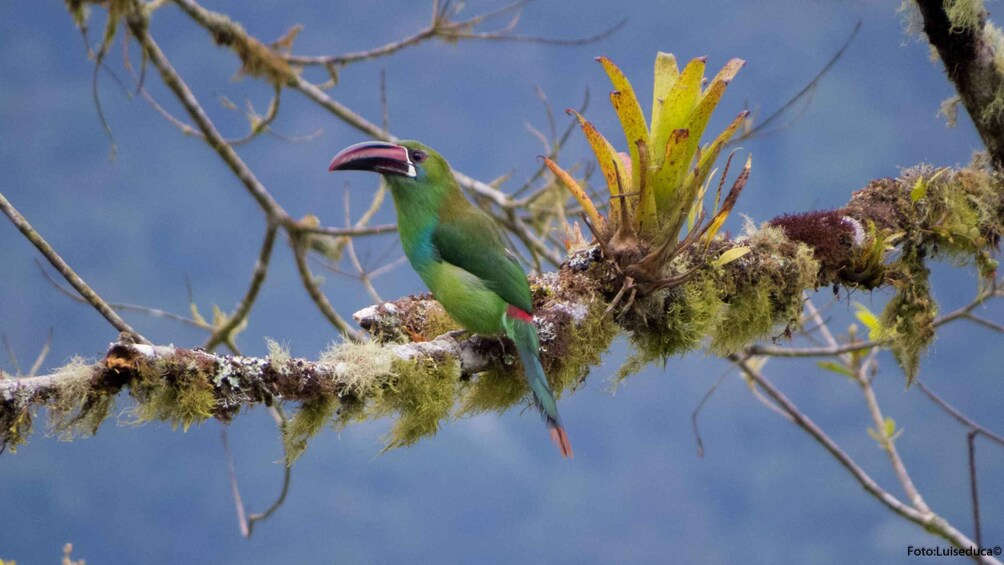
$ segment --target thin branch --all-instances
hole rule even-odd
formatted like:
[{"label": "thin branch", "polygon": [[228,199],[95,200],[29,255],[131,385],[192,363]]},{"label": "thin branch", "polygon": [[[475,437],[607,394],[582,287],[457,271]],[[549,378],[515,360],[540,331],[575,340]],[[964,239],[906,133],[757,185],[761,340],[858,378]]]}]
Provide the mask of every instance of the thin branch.
[{"label": "thin branch", "polygon": [[[808,347],[796,348],[757,344],[752,345],[746,348],[746,352],[751,355],[766,355],[774,357],[822,357],[846,354],[882,346],[892,340],[888,338],[864,341],[854,341],[844,344],[838,344],[827,328],[824,337],[829,345],[822,347]],[[1004,332],[1004,326],[971,314],[972,310],[985,303],[986,300],[997,296],[993,288],[981,290],[971,302],[947,314],[938,317],[931,323],[936,328],[959,319],[967,319],[992,329]],[[810,313],[810,319],[819,320],[818,313],[814,315]],[[815,309],[807,300],[805,307]]]},{"label": "thin branch", "polygon": [[14,375],[21,375],[21,369],[16,355],[6,333],[2,333],[0,336],[2,339],[3,345],[14,371]]},{"label": "thin branch", "polygon": [[[924,513],[905,504],[880,486],[835,442],[762,374],[736,355],[729,358],[736,361],[748,376],[772,398],[791,416],[795,423],[819,443],[853,476],[866,491],[895,513],[937,535],[945,539],[957,547],[964,548],[974,547],[974,541],[952,526],[942,518],[932,512]],[[1000,561],[991,557],[985,557],[986,562],[1001,565]]]},{"label": "thin branch", "polygon": [[[211,329],[209,325],[193,319],[171,312],[156,308],[139,305],[124,303],[109,303],[109,306],[116,311],[132,311],[137,312],[154,317],[167,319],[178,322],[203,330]],[[84,298],[63,286],[49,274],[40,263],[36,261],[37,266],[44,277],[56,290],[73,300],[82,304],[88,304]]]},{"label": "thin branch", "polygon": [[269,264],[275,241],[278,225],[270,221],[267,226],[263,241],[252,275],[251,282],[244,296],[238,304],[235,310],[219,328],[215,329],[205,343],[204,348],[211,351],[220,343],[232,337],[232,333],[240,324],[246,320],[262,286],[267,275]]},{"label": "thin branch", "polygon": [[970,430],[967,434],[968,461],[970,485],[970,490],[974,524],[974,535],[977,548],[983,548],[981,527],[979,497],[977,483],[977,475],[975,445],[975,439],[979,432],[976,430]]},{"label": "thin branch", "polygon": [[448,32],[439,34],[452,40],[467,39],[474,39],[486,41],[521,42],[559,46],[578,46],[590,44],[605,39],[625,26],[628,20],[624,18],[606,29],[594,35],[577,39],[558,39],[536,36],[516,35],[509,33],[509,29],[504,29],[492,32]]},{"label": "thin branch", "polygon": [[691,422],[697,447],[697,451],[698,457],[703,457],[705,452],[703,440],[699,430],[698,419],[700,412],[704,406],[717,390],[726,377],[730,374],[733,368],[730,366],[727,370],[720,375],[705,394],[692,412],[691,417]]},{"label": "thin branch", "polygon": [[[286,55],[285,58],[289,63],[300,66],[317,66],[336,67],[386,56],[435,38],[440,38],[447,41],[474,40],[529,42],[563,46],[577,46],[596,42],[608,37],[626,24],[626,18],[599,33],[588,37],[576,39],[556,39],[540,37],[513,35],[511,32],[518,20],[518,10],[530,2],[527,0],[520,0],[496,10],[460,21],[449,21],[450,6],[448,1],[441,6],[433,1],[432,20],[428,26],[411,35],[375,48],[337,55],[313,56]],[[490,19],[512,12],[516,13],[510,23],[498,30],[487,32],[474,32],[472,29]],[[196,9],[192,0],[175,0],[190,10]]]},{"label": "thin branch", "polygon": [[315,304],[328,321],[346,338],[351,341],[358,342],[364,341],[363,336],[346,322],[335,310],[319,287],[307,264],[306,257],[306,247],[304,238],[310,236],[292,235],[292,241],[294,256],[300,277],[304,287]]},{"label": "thin branch", "polygon": [[931,513],[930,509],[914,484],[901,458],[895,445],[895,441],[884,432],[886,420],[882,413],[869,378],[866,373],[879,349],[874,347],[869,358],[863,362],[855,373],[856,378],[864,394],[876,432],[883,440],[881,444],[888,455],[894,471],[905,492],[914,508],[925,514]]},{"label": "thin branch", "polygon": [[151,343],[130,326],[81,278],[72,269],[49,244],[12,205],[1,192],[0,194],[0,209],[18,229],[46,258],[49,262],[80,295],[111,324],[117,329],[130,335],[136,342],[147,344]]},{"label": "thin branch", "polygon": [[37,375],[49,353],[50,352],[53,338],[53,331],[50,327],[46,341],[40,351],[30,369],[28,375],[29,377],[33,377]]},{"label": "thin branch", "polygon": [[840,48],[806,86],[804,87],[783,105],[760,123],[731,142],[734,143],[771,132],[763,131],[766,127],[788,111],[793,106],[812,92],[819,84],[822,79],[842,57],[856,37],[862,26],[863,21],[859,19],[848,38]]},{"label": "thin branch", "polygon": [[[351,238],[346,238],[346,250],[351,262],[359,275],[359,279],[372,300],[376,303],[382,303],[383,300],[373,285],[367,271],[361,263],[355,251],[355,247]],[[369,210],[359,222],[368,221],[369,217],[378,210],[382,202],[385,189],[384,183],[381,182],[377,195],[374,199]],[[351,225],[350,194],[347,189],[344,193],[344,205],[345,221],[346,225]]]},{"label": "thin branch", "polygon": [[287,214],[261,183],[232,147],[220,134],[188,86],[175,70],[168,59],[147,31],[147,23],[136,15],[130,15],[128,19],[130,29],[149,59],[158,70],[164,82],[174,94],[204,135],[204,139],[218,154],[242,183],[270,218],[287,226],[294,224]]},{"label": "thin branch", "polygon": [[310,227],[304,226],[299,229],[306,233],[312,233],[321,234],[339,237],[344,236],[352,237],[359,236],[387,234],[397,232],[397,224],[379,224],[379,225],[352,227],[322,227],[324,226]]},{"label": "thin branch", "polygon": [[987,429],[962,413],[936,394],[919,380],[914,382],[932,401],[944,410],[951,416],[971,431],[976,431],[998,444],[1004,447],[1004,437]]},{"label": "thin branch", "polygon": [[[231,490],[235,503],[240,532],[243,537],[250,538],[252,534],[255,523],[267,519],[284,504],[288,494],[291,478],[291,466],[283,464],[283,481],[278,497],[265,511],[248,515],[239,490],[233,458],[228,440],[227,429],[223,428],[221,432],[221,437],[227,462]],[[288,421],[280,406],[274,406],[269,409],[276,422],[281,435],[285,434]],[[286,451],[285,442],[282,441],[284,456]],[[283,460],[289,460],[285,456]]]},{"label": "thin branch", "polygon": [[1004,324],[997,323],[972,314],[968,313],[963,317],[977,324],[998,332],[1004,333]]}]

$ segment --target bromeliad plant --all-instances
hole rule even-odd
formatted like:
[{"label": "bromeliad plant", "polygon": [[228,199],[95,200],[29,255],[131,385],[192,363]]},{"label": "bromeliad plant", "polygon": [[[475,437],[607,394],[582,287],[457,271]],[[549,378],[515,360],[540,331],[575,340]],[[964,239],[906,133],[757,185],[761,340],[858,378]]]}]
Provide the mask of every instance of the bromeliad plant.
[{"label": "bromeliad plant", "polygon": [[[626,138],[629,153],[621,153],[585,118],[573,110],[567,110],[576,117],[595,155],[610,194],[610,215],[603,216],[585,190],[565,171],[549,158],[544,162],[581,205],[588,225],[604,250],[633,280],[649,291],[674,286],[686,280],[693,271],[666,278],[663,267],[685,250],[696,245],[706,250],[732,209],[748,177],[751,163],[749,158],[723,201],[722,188],[728,169],[728,161],[721,176],[710,221],[705,222],[704,197],[709,187],[716,159],[749,114],[744,110],[711,143],[701,146],[700,139],[727,86],[746,62],[732,58],[705,88],[706,57],[694,58],[680,72],[674,55],[660,52],[656,59],[651,121],[647,124],[641,106],[628,79],[616,65],[605,57],[597,58],[607,73],[615,89],[609,96]],[[719,265],[736,260],[749,250],[745,248],[730,248],[714,262]],[[681,240],[679,236],[686,223],[687,235]]]}]

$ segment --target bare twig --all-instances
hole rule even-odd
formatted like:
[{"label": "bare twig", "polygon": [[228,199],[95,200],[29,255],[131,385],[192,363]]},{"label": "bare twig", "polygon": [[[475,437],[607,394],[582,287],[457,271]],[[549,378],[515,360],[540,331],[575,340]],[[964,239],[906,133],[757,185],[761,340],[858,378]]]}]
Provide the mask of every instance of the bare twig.
[{"label": "bare twig", "polygon": [[984,427],[962,413],[936,394],[918,379],[915,383],[931,400],[964,426],[971,431],[975,431],[999,445],[1004,446],[1004,436],[995,433]]},{"label": "bare twig", "polygon": [[977,548],[983,548],[981,527],[979,497],[978,495],[976,462],[975,445],[975,439],[979,432],[976,430],[970,430],[967,434],[968,461],[970,485],[970,490],[974,524],[974,535]]},{"label": "bare twig", "polygon": [[321,312],[336,329],[346,338],[352,341],[359,342],[364,341],[363,336],[346,322],[335,310],[319,287],[307,264],[306,257],[306,247],[304,238],[310,236],[292,235],[292,242],[294,255],[301,280],[310,297]]},{"label": "bare twig", "polygon": [[703,440],[699,430],[698,419],[700,412],[704,406],[717,390],[726,377],[732,372],[733,368],[731,365],[727,370],[720,375],[708,390],[692,412],[691,417],[691,422],[697,446],[697,451],[698,457],[703,457],[705,452]]},{"label": "bare twig", "polygon": [[810,82],[783,105],[760,123],[731,142],[736,143],[756,136],[769,134],[777,130],[765,131],[765,128],[789,110],[797,103],[811,94],[819,84],[822,79],[842,57],[857,35],[862,25],[862,20],[858,20],[849,37],[822,69],[816,74]]},{"label": "bare twig", "polygon": [[[157,308],[139,305],[123,303],[109,303],[109,306],[116,311],[132,311],[137,312],[154,317],[167,319],[178,322],[203,330],[212,329],[209,325],[201,322],[197,320]],[[61,293],[69,298],[82,304],[88,304],[87,301],[76,293],[65,287],[52,277],[42,264],[36,261],[40,271],[49,283]]]},{"label": "bare twig", "polygon": [[[748,376],[785,410],[791,416],[795,423],[819,443],[857,480],[866,491],[895,513],[910,521],[943,538],[959,548],[973,547],[976,543],[932,511],[924,512],[906,505],[879,485],[834,441],[763,375],[735,354],[730,359],[736,361]],[[999,560],[989,557],[984,559],[989,563],[1000,564]]]},{"label": "bare twig", "polygon": [[53,338],[53,331],[50,327],[46,341],[40,351],[30,369],[28,375],[29,377],[33,377],[37,375],[50,351]]},{"label": "bare twig", "polygon": [[[563,46],[576,46],[597,42],[609,36],[625,25],[626,18],[597,34],[587,37],[575,39],[558,39],[516,35],[511,33],[518,20],[518,11],[530,0],[520,0],[496,10],[459,21],[451,21],[450,16],[450,3],[433,2],[432,21],[428,26],[409,36],[372,49],[335,55],[317,56],[305,56],[289,55],[285,57],[289,63],[300,66],[317,66],[336,67],[386,56],[406,48],[418,45],[430,39],[439,38],[449,41],[466,40],[479,40],[529,42]],[[472,29],[482,23],[507,13],[516,13],[507,25],[497,30],[485,32],[476,32]],[[178,0],[182,5],[190,6],[195,3],[188,0]]]},{"label": "bare twig", "polygon": [[270,221],[267,226],[263,241],[252,275],[251,282],[244,296],[238,304],[235,310],[220,327],[215,329],[205,343],[204,348],[211,351],[220,343],[232,337],[232,332],[247,318],[267,275],[270,260],[276,237],[278,225]]},{"label": "bare twig", "polygon": [[[752,355],[766,355],[776,357],[822,357],[838,355],[842,356],[849,353],[865,350],[881,346],[889,342],[891,338],[862,341],[854,341],[840,345],[829,330],[825,328],[824,338],[828,345],[820,347],[808,347],[796,348],[757,344],[752,345],[746,348],[746,352]],[[997,297],[995,289],[982,289],[971,302],[960,308],[936,318],[931,324],[936,328],[959,319],[967,319],[995,330],[1004,332],[1004,326],[988,320],[975,316],[971,312],[990,298]],[[826,327],[821,318],[816,314],[810,313],[815,310],[811,302],[806,300],[806,308],[810,310],[809,319],[816,320],[820,330]]]},{"label": "bare twig", "polygon": [[384,234],[397,232],[397,228],[396,224],[379,224],[379,225],[352,227],[300,227],[301,231],[308,233],[314,233],[340,237],[345,236],[351,237]]},{"label": "bare twig", "polygon": [[886,419],[883,415],[867,373],[870,366],[879,350],[875,348],[871,350],[869,358],[862,363],[855,374],[866,400],[876,432],[877,437],[882,438],[881,445],[888,455],[894,471],[913,507],[926,515],[932,512],[914,484],[896,448],[894,439],[885,432],[885,425]]},{"label": "bare twig", "polygon": [[140,16],[133,14],[128,19],[130,29],[139,42],[147,56],[160,73],[164,82],[181,103],[204,136],[204,140],[214,149],[251,194],[271,220],[279,222],[284,225],[293,225],[292,221],[233,148],[220,134],[202,107],[198,100],[147,31],[146,23]]},{"label": "bare twig", "polygon": [[6,333],[2,333],[0,336],[2,339],[3,345],[14,371],[14,375],[21,376],[21,369],[16,355]]},{"label": "bare twig", "polygon": [[0,209],[32,244],[36,247],[49,262],[82,297],[110,323],[117,329],[128,334],[139,343],[149,344],[150,342],[129,325],[80,277],[69,266],[49,244],[12,205],[1,192],[0,194]]},{"label": "bare twig", "polygon": [[[233,458],[228,440],[227,429],[223,428],[221,432],[221,437],[227,462],[232,495],[234,499],[240,532],[243,537],[250,538],[252,534],[255,523],[267,519],[284,504],[289,491],[291,476],[291,467],[283,464],[283,481],[278,497],[265,511],[248,515],[239,490]],[[288,421],[281,407],[273,406],[268,409],[276,421],[280,435],[284,434]],[[285,454],[286,449],[283,441],[283,449]]]}]

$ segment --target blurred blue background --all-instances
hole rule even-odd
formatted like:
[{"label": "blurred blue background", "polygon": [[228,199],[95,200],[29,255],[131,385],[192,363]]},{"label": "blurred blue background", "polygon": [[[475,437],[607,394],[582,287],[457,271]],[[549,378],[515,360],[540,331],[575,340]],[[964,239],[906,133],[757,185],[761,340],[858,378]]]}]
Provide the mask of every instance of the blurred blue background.
[{"label": "blurred blue background", "polygon": [[[0,456],[0,557],[24,564],[54,562],[68,540],[88,563],[692,562],[911,563],[905,547],[945,545],[875,502],[816,442],[757,403],[733,370],[700,416],[707,455],[697,457],[690,413],[728,364],[699,353],[648,368],[611,394],[609,379],[630,349],[620,340],[578,393],[562,398],[562,413],[577,453],[574,462],[559,461],[535,415],[518,411],[451,422],[434,438],[377,457],[388,420],[320,434],[296,465],[287,504],[249,540],[239,537],[217,421],[181,433],[159,423],[136,429],[107,422],[95,437],[64,444],[37,431],[16,453]],[[388,59],[346,67],[331,96],[379,122],[379,72],[386,70],[392,132],[436,146],[459,169],[485,181],[512,172],[511,190],[535,170],[541,147],[524,125],[547,126],[533,87],[539,84],[557,110],[578,106],[587,87],[593,94],[587,116],[612,139],[621,139],[606,97],[608,81],[592,57],[607,54],[631,77],[647,111],[655,51],[673,51],[681,61],[708,54],[710,73],[736,55],[749,61],[728,92],[709,131],[717,131],[745,105],[765,116],[783,104],[822,68],[861,18],[864,26],[844,57],[822,81],[800,119],[781,131],[743,143],[754,156],[753,175],[736,209],[759,222],[784,212],[839,206],[870,180],[925,161],[944,167],[967,163],[980,141],[965,116],[953,130],[935,112],[953,90],[925,43],[905,34],[897,2],[826,1],[690,2],[581,0],[538,2],[525,9],[519,33],[560,38],[586,37],[627,16],[626,27],[600,43],[573,48],[524,43],[427,43]],[[232,308],[245,290],[263,232],[262,212],[206,144],[181,135],[140,99],[132,100],[103,72],[98,90],[119,151],[113,161],[91,98],[92,65],[62,2],[0,3],[0,189],[104,298],[187,313],[186,274],[200,309]],[[293,216],[316,214],[330,226],[343,223],[343,183],[350,179],[358,213],[376,182],[371,176],[328,176],[325,166],[336,150],[363,138],[294,92],[286,92],[275,130],[293,136],[324,130],[310,142],[292,143],[265,136],[239,151],[276,198]],[[25,367],[54,331],[50,368],[78,354],[97,359],[117,333],[92,310],[61,296],[41,276],[30,244],[5,220],[0,222],[0,327]],[[426,2],[262,2],[209,2],[267,41],[303,22],[297,53],[322,54],[370,48],[410,34],[428,22]],[[904,431],[897,445],[931,507],[971,534],[964,431],[915,389],[905,391],[902,373],[885,354],[877,386],[884,409]],[[903,497],[884,454],[865,433],[871,422],[857,386],[808,362],[774,360],[764,370],[886,488]],[[227,135],[243,135],[247,122],[215,101],[220,94],[264,111],[270,92],[255,80],[234,80],[237,60],[170,5],[156,13],[151,32]],[[990,429],[1003,429],[1000,336],[964,323],[945,328],[927,356],[921,378]],[[336,337],[300,286],[288,246],[280,242],[264,290],[239,344],[247,354],[265,354],[265,336],[288,343],[294,355],[312,358]],[[228,428],[242,492],[253,512],[270,504],[279,488],[281,450],[273,422],[264,410],[251,410]],[[1004,545],[1004,452],[981,442],[979,456],[985,542]],[[975,288],[973,269],[937,264],[934,290],[945,311],[967,303]],[[154,342],[198,346],[205,336],[186,326],[133,314],[127,319]],[[345,315],[371,303],[357,281],[321,271],[334,305]],[[385,298],[421,290],[420,280],[405,267],[376,283]],[[401,256],[394,235],[359,240],[364,262]],[[588,157],[588,148],[577,132],[561,156],[565,165]],[[838,332],[850,322],[846,298],[828,311]],[[145,82],[162,102],[181,115],[152,71]],[[851,298],[879,311],[886,296],[857,293]],[[499,7],[497,2],[471,1],[467,14]],[[124,77],[117,43],[107,63]],[[998,304],[982,313],[1000,322],[1004,311]],[[376,222],[393,221],[389,205]],[[738,213],[726,228],[739,231]]]}]

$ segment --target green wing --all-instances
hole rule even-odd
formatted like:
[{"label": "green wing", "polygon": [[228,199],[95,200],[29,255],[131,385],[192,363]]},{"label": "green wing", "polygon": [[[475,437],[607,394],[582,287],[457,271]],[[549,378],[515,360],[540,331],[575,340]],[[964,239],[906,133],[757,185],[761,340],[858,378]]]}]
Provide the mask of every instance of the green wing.
[{"label": "green wing", "polygon": [[516,260],[515,256],[506,248],[498,228],[492,219],[479,210],[473,209],[466,213],[460,214],[439,223],[432,235],[432,241],[442,259],[473,274],[483,281],[486,287],[493,291],[508,303],[528,312],[532,312],[531,294],[525,273]]}]

